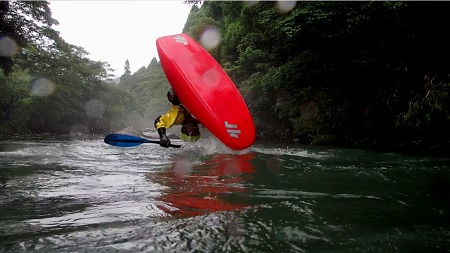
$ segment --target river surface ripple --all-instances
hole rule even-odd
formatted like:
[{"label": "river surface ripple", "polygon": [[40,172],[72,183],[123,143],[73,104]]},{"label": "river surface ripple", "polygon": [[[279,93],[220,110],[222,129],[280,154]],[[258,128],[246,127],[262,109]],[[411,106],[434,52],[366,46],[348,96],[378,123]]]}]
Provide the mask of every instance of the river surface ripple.
[{"label": "river surface ripple", "polygon": [[348,149],[309,146],[286,149],[258,146],[239,152],[232,152],[213,140],[186,145],[180,149],[165,149],[153,144],[145,144],[132,148],[118,148],[106,144],[100,139],[82,140],[13,139],[0,141],[0,252],[450,252],[450,158],[426,157]]}]

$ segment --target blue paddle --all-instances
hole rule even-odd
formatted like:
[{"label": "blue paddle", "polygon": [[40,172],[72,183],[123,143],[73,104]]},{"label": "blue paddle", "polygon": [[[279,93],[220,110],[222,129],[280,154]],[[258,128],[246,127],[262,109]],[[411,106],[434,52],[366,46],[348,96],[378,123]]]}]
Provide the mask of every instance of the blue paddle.
[{"label": "blue paddle", "polygon": [[[161,142],[154,140],[150,140],[135,136],[128,135],[122,134],[109,134],[104,138],[104,142],[111,145],[119,147],[132,147],[140,145],[144,143],[151,143],[158,144]],[[181,147],[181,145],[171,144],[170,143],[170,147],[179,148]]]}]

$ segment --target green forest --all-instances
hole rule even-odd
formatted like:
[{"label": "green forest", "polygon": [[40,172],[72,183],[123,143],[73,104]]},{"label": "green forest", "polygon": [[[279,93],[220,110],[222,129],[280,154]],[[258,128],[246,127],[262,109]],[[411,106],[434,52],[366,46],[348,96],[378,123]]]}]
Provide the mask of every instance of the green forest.
[{"label": "green forest", "polygon": [[[257,132],[257,143],[269,143],[286,145],[309,144],[408,152],[450,154],[450,47],[446,41],[447,15],[450,10],[448,2],[316,1],[283,2],[284,7],[277,2],[204,1],[200,6],[194,1],[186,1],[193,6],[182,31],[199,41],[205,30],[216,29],[220,34],[220,44],[207,50],[226,71],[241,93],[253,117]],[[86,51],[81,47],[65,42],[53,28],[59,22],[51,17],[50,4],[45,1],[0,1],[0,136],[39,134],[65,135],[78,134],[92,135],[104,134],[130,127],[139,131],[152,127],[154,118],[168,109],[168,103],[165,96],[169,84],[157,58],[149,58],[149,64],[131,74],[128,61],[124,63],[124,71],[118,83],[113,80],[109,63],[90,60]]]}]

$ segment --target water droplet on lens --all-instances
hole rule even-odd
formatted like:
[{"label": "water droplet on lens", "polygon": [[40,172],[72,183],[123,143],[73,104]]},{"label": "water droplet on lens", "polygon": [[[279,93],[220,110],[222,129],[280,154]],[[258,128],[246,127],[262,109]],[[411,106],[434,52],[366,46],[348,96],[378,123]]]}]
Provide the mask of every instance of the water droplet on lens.
[{"label": "water droplet on lens", "polygon": [[204,30],[200,37],[200,42],[205,49],[208,50],[212,49],[218,46],[221,41],[221,34],[219,30],[217,28],[213,27],[208,27],[208,28]]},{"label": "water droplet on lens", "polygon": [[9,57],[11,57],[18,52],[19,47],[15,41],[9,37],[7,36],[0,36],[0,56]]},{"label": "water droplet on lens", "polygon": [[97,100],[92,100],[88,102],[87,102],[85,106],[85,109],[86,115],[90,117],[101,118],[104,112],[104,106],[102,102]]},{"label": "water droplet on lens", "polygon": [[296,1],[284,1],[278,0],[277,3],[277,8],[282,12],[288,12],[292,10],[296,5]]},{"label": "water droplet on lens", "polygon": [[55,87],[54,83],[50,80],[46,78],[41,77],[34,80],[31,84],[31,91],[32,95],[37,96],[47,96],[53,93]]}]

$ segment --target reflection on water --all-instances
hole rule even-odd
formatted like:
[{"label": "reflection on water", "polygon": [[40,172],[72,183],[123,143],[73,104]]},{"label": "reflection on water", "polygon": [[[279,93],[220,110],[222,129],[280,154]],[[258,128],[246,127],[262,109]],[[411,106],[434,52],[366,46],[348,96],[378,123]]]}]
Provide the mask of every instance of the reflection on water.
[{"label": "reflection on water", "polygon": [[187,145],[181,149],[165,149],[152,144],[126,149],[109,146],[100,139],[91,141],[51,140],[30,140],[0,141],[0,252],[224,252],[447,252],[450,247],[450,158],[422,157],[354,150],[314,147],[286,149],[259,147],[236,154],[205,142],[198,146]]},{"label": "reflection on water", "polygon": [[159,198],[165,205],[161,207],[164,211],[178,217],[185,217],[206,214],[210,212],[236,210],[244,207],[249,206],[248,200],[244,199],[248,190],[246,183],[251,179],[250,174],[254,172],[253,166],[250,161],[255,156],[254,152],[242,155],[220,154],[212,155],[211,158],[199,165],[194,164],[185,157],[175,157],[170,170],[147,174],[149,178],[152,182],[157,182],[166,187]]}]

